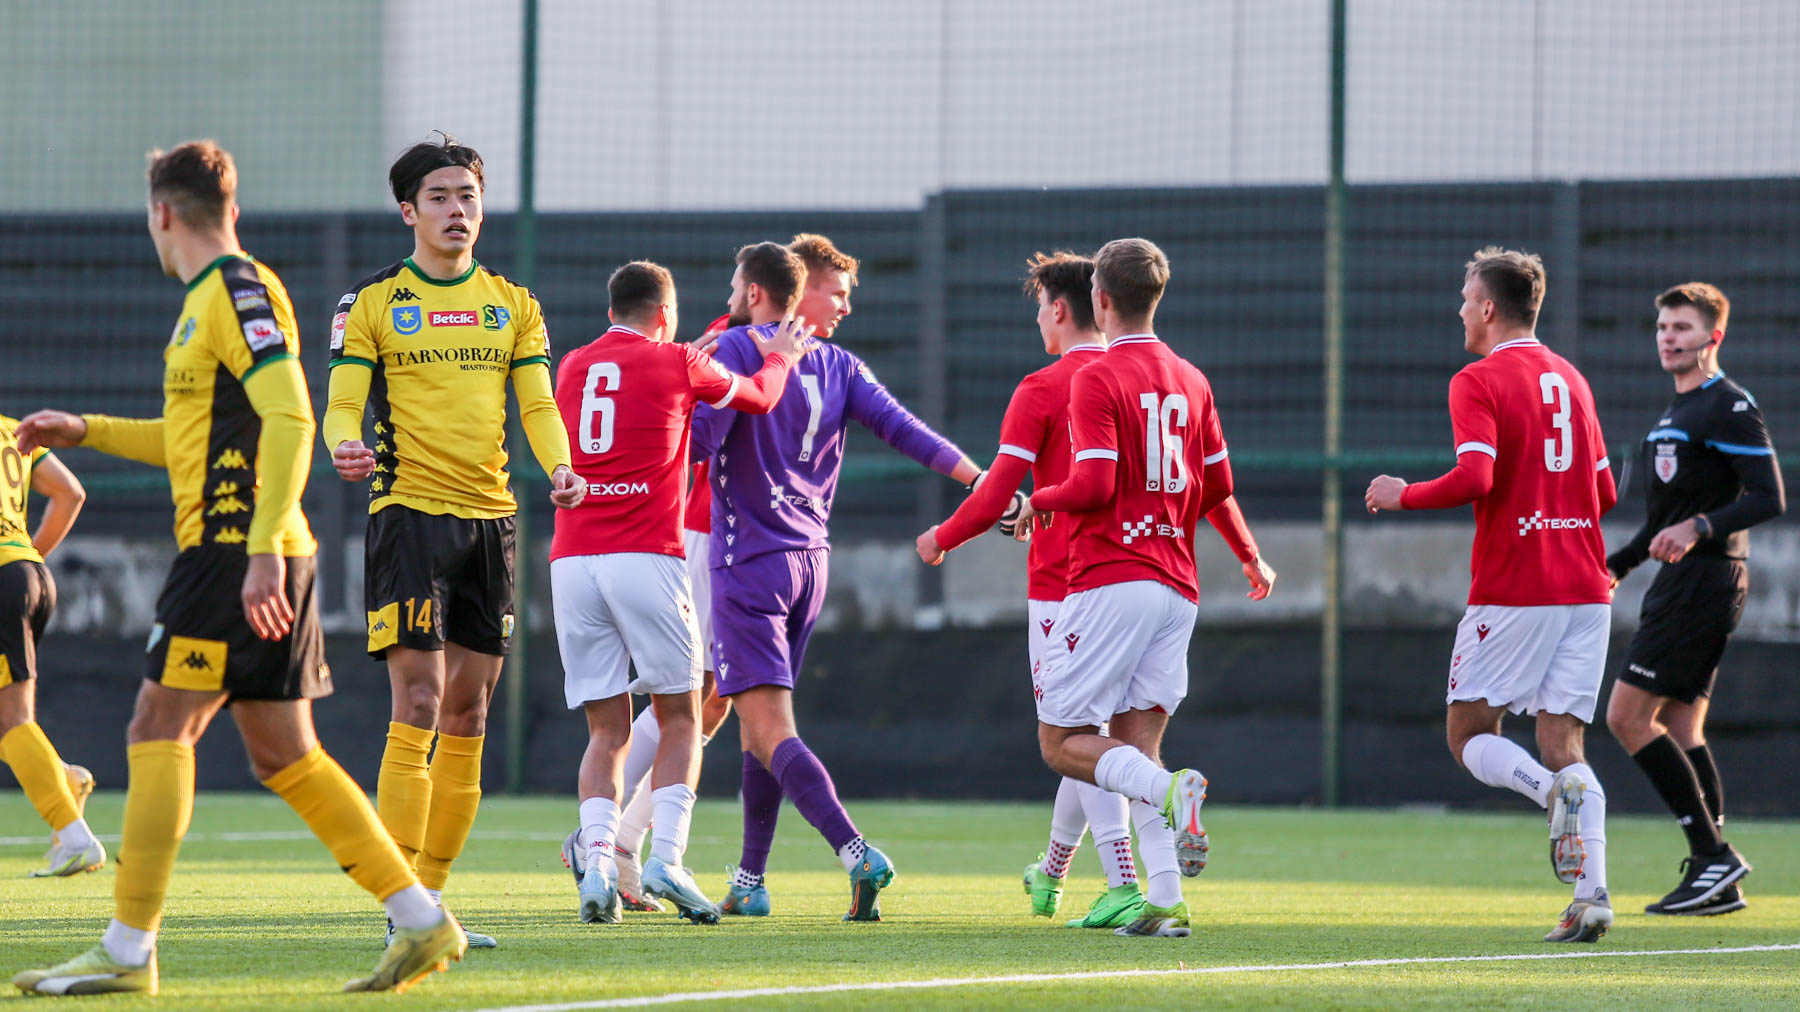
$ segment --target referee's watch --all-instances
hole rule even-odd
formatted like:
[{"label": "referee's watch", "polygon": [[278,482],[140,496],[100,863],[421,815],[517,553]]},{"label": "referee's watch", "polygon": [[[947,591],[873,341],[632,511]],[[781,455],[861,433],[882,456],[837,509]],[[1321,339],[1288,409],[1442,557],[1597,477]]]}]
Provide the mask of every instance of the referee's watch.
[{"label": "referee's watch", "polygon": [[1702,540],[1708,540],[1712,537],[1713,531],[1712,525],[1704,513],[1698,513],[1691,518],[1695,528],[1697,539]]}]

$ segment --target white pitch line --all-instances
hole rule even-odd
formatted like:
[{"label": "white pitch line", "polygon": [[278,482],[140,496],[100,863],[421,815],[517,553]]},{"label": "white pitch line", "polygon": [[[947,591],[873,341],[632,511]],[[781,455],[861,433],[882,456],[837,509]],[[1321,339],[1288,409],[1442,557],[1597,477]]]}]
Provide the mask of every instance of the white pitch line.
[{"label": "white pitch line", "polygon": [[1209,966],[1174,969],[1143,969],[949,978],[688,992],[564,1003],[506,1006],[483,1009],[478,1012],[574,1012],[578,1010],[642,1007],[686,1003],[834,993],[932,989],[1019,983],[1041,983],[1120,978],[1309,971],[1411,965],[1690,955],[1709,955],[1800,950],[1800,943],[1734,947],[1622,951],[1604,950],[1477,956],[1412,957],[1312,963]]}]

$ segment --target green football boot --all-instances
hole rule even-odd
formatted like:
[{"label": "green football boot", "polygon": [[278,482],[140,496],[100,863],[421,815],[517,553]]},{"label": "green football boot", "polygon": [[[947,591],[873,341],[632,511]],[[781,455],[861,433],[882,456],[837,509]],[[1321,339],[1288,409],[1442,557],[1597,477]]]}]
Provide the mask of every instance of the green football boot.
[{"label": "green football boot", "polygon": [[1154,906],[1145,902],[1135,919],[1131,923],[1115,929],[1115,934],[1121,936],[1186,937],[1190,935],[1189,913],[1185,901],[1168,908]]},{"label": "green football boot", "polygon": [[1067,926],[1074,928],[1117,928],[1129,924],[1137,918],[1145,903],[1145,897],[1136,883],[1130,883],[1102,891],[1091,903],[1086,916],[1067,921]]},{"label": "green football boot", "polygon": [[1060,907],[1065,879],[1048,875],[1040,868],[1045,855],[1040,853],[1037,860],[1025,867],[1023,875],[1024,890],[1029,895],[1033,914],[1047,918],[1055,916]]}]

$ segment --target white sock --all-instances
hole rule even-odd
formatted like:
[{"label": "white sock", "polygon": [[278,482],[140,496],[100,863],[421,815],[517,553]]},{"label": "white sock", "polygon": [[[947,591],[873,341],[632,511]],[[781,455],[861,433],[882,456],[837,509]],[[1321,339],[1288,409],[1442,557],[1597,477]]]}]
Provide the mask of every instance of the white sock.
[{"label": "white sock", "polygon": [[84,850],[96,842],[90,828],[83,818],[78,818],[55,832],[59,847],[69,850]]},{"label": "white sock", "polygon": [[578,841],[585,849],[586,867],[592,867],[595,862],[601,860],[611,861],[620,813],[616,802],[608,798],[594,797],[582,800],[579,806],[581,833]]},{"label": "white sock", "polygon": [[1173,831],[1164,819],[1160,805],[1153,806],[1141,801],[1133,801],[1130,807],[1137,833],[1146,876],[1146,901],[1158,907],[1171,907],[1183,901]]},{"label": "white sock", "polygon": [[1085,785],[1078,781],[1065,777],[1060,780],[1053,804],[1050,832],[1050,840],[1071,850],[1077,849],[1088,829],[1088,820],[1083,808],[1079,788]]},{"label": "white sock", "polygon": [[110,957],[117,963],[130,966],[144,966],[156,948],[157,930],[145,931],[131,927],[116,919],[112,919],[104,932],[102,942]]},{"label": "white sock", "polygon": [[441,894],[434,898],[421,884],[415,883],[391,895],[383,901],[387,916],[397,929],[414,930],[431,927],[437,924],[443,915],[440,910]]},{"label": "white sock", "polygon": [[846,872],[852,872],[861,861],[866,850],[866,844],[863,837],[858,836],[836,851]]},{"label": "white sock", "polygon": [[646,705],[634,720],[631,729],[631,741],[624,760],[622,781],[624,793],[619,802],[621,808],[628,807],[638,793],[645,789],[653,766],[660,741],[660,728],[652,706]]},{"label": "white sock", "polygon": [[1097,854],[1110,888],[1137,882],[1137,875],[1131,852],[1129,821],[1129,802],[1123,796],[1083,782],[1076,782],[1078,794],[1087,823],[1091,826]]},{"label": "white sock", "polygon": [[1605,794],[1593,770],[1586,764],[1577,764],[1568,768],[1577,772],[1586,786],[1579,817],[1581,837],[1585,853],[1582,871],[1574,887],[1574,899],[1586,899],[1607,888],[1606,863],[1606,838],[1605,823],[1607,802]]},{"label": "white sock", "polygon": [[1096,851],[1109,889],[1138,884],[1137,868],[1133,859],[1131,837],[1128,833],[1114,840],[1096,842]]},{"label": "white sock", "polygon": [[653,811],[652,791],[647,789],[648,773],[644,782],[627,791],[631,796],[623,808],[618,831],[615,840],[615,850],[633,855],[635,859],[641,856],[647,833],[651,827]]},{"label": "white sock", "polygon": [[1463,764],[1478,781],[1496,788],[1512,789],[1532,800],[1540,808],[1547,807],[1553,777],[1550,771],[1535,760],[1525,749],[1506,738],[1491,733],[1473,736],[1466,744],[1462,756]]},{"label": "white sock", "polygon": [[655,828],[651,848],[651,856],[672,867],[680,867],[688,844],[691,817],[696,795],[686,784],[675,784],[657,789],[651,794],[654,809],[653,822]]},{"label": "white sock", "polygon": [[732,886],[746,889],[755,887],[763,884],[764,875],[751,873],[741,868],[733,868]]},{"label": "white sock", "polygon": [[[1101,788],[1153,806],[1160,810],[1174,775],[1154,763],[1136,747],[1121,744],[1108,750],[1097,761],[1094,783]],[[1143,838],[1140,833],[1140,847]]]},{"label": "white sock", "polygon": [[422,886],[428,899],[434,906],[442,908],[442,890]]}]

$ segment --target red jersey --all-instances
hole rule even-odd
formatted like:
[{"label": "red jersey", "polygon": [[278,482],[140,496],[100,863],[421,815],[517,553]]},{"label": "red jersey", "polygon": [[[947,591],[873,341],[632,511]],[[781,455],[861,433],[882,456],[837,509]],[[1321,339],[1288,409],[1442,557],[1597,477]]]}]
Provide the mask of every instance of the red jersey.
[{"label": "red jersey", "polygon": [[711,532],[711,494],[707,478],[709,470],[707,460],[692,464],[683,526],[685,530],[708,534]]},{"label": "red jersey", "polygon": [[654,342],[630,328],[615,326],[595,341],[564,356],[559,366],[555,398],[570,436],[574,471],[589,482],[587,495],[577,508],[557,511],[550,559],[566,556],[634,552],[683,556],[682,519],[687,496],[689,426],[697,402],[755,413],[769,412],[784,391],[789,364],[783,355],[770,354],[755,377],[740,377],[690,345]]},{"label": "red jersey", "polygon": [[[999,454],[1015,458],[1029,465],[1034,488],[1039,489],[1063,482],[1068,477],[1073,457],[1068,435],[1071,380],[1077,371],[1099,359],[1106,349],[1100,344],[1074,346],[1051,364],[1026,376],[1015,390],[1001,423]],[[1028,599],[1039,601],[1062,601],[1067,593],[1069,523],[1059,522],[1053,514],[1036,517],[1028,552]],[[993,523],[986,514],[989,496],[974,495],[938,528],[939,545],[948,551],[985,531]],[[1015,489],[994,489],[1002,510]]]},{"label": "red jersey", "polygon": [[[1463,368],[1450,382],[1449,402],[1457,455],[1480,454],[1492,458],[1492,487],[1473,498],[1477,527],[1472,547],[1469,603],[1509,606],[1567,605],[1611,602],[1611,592],[1599,519],[1616,498],[1604,441],[1588,383],[1574,366],[1533,338],[1498,344],[1488,356]],[[1436,505],[1428,489],[1414,484],[1402,497],[1405,508]]]},{"label": "red jersey", "polygon": [[[1202,474],[1211,466],[1225,464],[1227,450],[1209,383],[1202,371],[1177,355],[1152,334],[1123,336],[1112,342],[1104,356],[1073,375],[1069,410],[1076,471],[1088,458],[1115,462],[1112,496],[1091,509],[1072,509],[1069,521],[1069,592],[1140,580],[1157,580],[1196,602],[1199,590],[1194,555],[1196,522],[1231,491],[1228,465],[1222,469],[1220,488],[1208,489]],[[1052,496],[1043,501],[1034,493],[1033,507],[1051,505]]]}]

